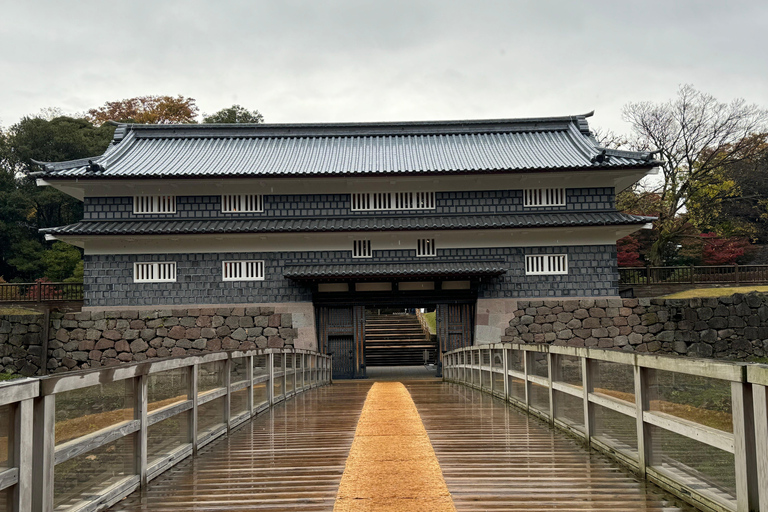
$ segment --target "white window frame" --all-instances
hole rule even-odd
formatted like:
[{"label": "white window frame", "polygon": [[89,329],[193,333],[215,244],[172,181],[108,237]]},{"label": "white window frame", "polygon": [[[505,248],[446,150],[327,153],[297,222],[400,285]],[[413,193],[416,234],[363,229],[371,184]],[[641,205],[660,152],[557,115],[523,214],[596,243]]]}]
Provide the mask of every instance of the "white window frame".
[{"label": "white window frame", "polygon": [[432,210],[436,209],[435,191],[406,191],[404,192],[360,192],[351,194],[351,211],[357,211],[415,210]]},{"label": "white window frame", "polygon": [[226,261],[222,261],[222,277],[223,281],[263,281],[265,278],[265,264],[264,260],[230,260]]},{"label": "white window frame", "polygon": [[371,240],[367,239],[363,240],[353,240],[353,245],[352,254],[353,258],[372,258],[372,251]]},{"label": "white window frame", "polygon": [[176,282],[177,278],[177,266],[176,262],[134,262],[134,283],[151,283]]},{"label": "white window frame", "polygon": [[172,195],[141,195],[137,196],[133,196],[133,213],[138,215],[153,214],[175,214],[177,210],[176,201],[176,196]]},{"label": "white window frame", "polygon": [[259,213],[264,211],[264,206],[263,195],[259,194],[221,194],[221,209],[222,213]]},{"label": "white window frame", "polygon": [[417,240],[417,246],[416,253],[417,257],[432,257],[437,256],[437,252],[436,247],[435,238],[423,238]]},{"label": "white window frame", "polygon": [[528,208],[557,206],[566,206],[566,192],[565,188],[537,188],[535,189],[524,189],[524,201],[523,206]]},{"label": "white window frame", "polygon": [[548,255],[526,255],[525,260],[525,265],[526,275],[564,275],[568,274],[568,258],[566,254],[556,254]]}]

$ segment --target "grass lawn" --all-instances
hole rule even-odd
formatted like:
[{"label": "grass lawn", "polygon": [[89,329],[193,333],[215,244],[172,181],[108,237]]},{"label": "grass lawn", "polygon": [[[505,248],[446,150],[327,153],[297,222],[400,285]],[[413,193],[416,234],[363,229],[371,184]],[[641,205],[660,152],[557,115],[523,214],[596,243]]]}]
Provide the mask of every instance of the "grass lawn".
[{"label": "grass lawn", "polygon": [[424,317],[426,320],[431,333],[436,333],[436,314],[433,310],[433,312],[429,312],[424,314]]},{"label": "grass lawn", "polygon": [[768,286],[751,286],[734,287],[712,288],[693,289],[668,295],[661,298],[672,299],[701,298],[730,296],[737,293],[744,294],[756,291],[759,292],[768,292]]},{"label": "grass lawn", "polygon": [[0,307],[0,315],[24,315],[37,314],[41,314],[40,312],[30,309],[23,308],[17,307]]}]

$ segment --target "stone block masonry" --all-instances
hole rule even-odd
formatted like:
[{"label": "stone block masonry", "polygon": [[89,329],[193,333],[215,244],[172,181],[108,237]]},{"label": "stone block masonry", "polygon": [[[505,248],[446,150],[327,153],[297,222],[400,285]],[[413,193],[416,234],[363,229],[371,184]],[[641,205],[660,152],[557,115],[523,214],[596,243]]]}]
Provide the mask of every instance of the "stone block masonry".
[{"label": "stone block masonry", "polygon": [[737,294],[729,297],[697,299],[603,299],[517,301],[517,308],[501,341],[615,349],[633,352],[646,352],[744,360],[753,357],[766,357],[768,353],[768,295],[754,293],[746,295]]},{"label": "stone block masonry", "polygon": [[172,309],[86,311],[76,313],[52,313],[47,356],[42,358],[42,315],[32,315],[21,317],[3,317],[0,321],[0,371],[19,373],[26,376],[39,375],[43,364],[47,365],[47,373],[103,367],[158,358],[188,356],[220,351],[291,347],[302,349],[317,349],[313,309],[311,304],[231,306]]}]

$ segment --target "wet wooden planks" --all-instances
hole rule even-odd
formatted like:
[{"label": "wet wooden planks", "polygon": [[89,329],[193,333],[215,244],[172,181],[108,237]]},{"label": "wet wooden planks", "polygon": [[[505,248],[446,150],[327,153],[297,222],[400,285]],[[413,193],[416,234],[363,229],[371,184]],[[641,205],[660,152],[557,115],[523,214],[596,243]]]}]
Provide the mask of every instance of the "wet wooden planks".
[{"label": "wet wooden planks", "polygon": [[372,383],[356,381],[323,387],[298,395],[265,412],[224,439],[213,443],[201,451],[199,457],[185,461],[150,483],[146,491],[136,492],[109,510],[126,512],[151,511],[155,512],[189,510],[202,511],[331,511],[363,403]]},{"label": "wet wooden planks", "polygon": [[410,382],[407,386],[417,407],[441,466],[445,480],[458,511],[505,511],[602,510],[615,512],[626,511],[669,511],[692,510],[673,502],[673,498],[655,487],[647,485],[606,459],[585,449],[579,442],[549,428],[543,423],[507,406],[504,402],[472,389],[457,385]]}]

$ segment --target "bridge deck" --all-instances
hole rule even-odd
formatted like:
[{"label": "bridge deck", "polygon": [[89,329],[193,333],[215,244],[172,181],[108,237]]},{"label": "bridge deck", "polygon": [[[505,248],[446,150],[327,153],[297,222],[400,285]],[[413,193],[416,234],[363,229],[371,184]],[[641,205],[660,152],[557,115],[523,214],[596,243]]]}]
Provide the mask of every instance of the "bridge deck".
[{"label": "bridge deck", "polygon": [[[673,505],[669,496],[645,484],[605,459],[584,449],[580,444],[494,399],[475,390],[434,381],[411,381],[406,383],[429,435],[457,511],[489,510],[562,510],[661,511],[684,510]],[[358,418],[371,381],[342,382],[307,392],[273,408],[233,433],[230,437],[203,449],[198,457],[184,462],[151,482],[146,490],[135,493],[113,507],[111,511],[246,510],[302,511],[332,511]]]}]

